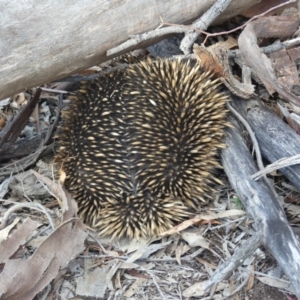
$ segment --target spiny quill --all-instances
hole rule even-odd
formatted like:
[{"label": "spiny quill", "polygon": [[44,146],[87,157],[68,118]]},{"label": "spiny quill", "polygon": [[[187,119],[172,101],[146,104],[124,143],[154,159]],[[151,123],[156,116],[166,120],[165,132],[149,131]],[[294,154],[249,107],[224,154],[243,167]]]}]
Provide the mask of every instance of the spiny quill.
[{"label": "spiny quill", "polygon": [[225,107],[227,97],[220,89],[220,81],[214,78],[212,73],[202,69],[194,62],[178,60],[156,60],[148,59],[130,66],[124,70],[117,70],[110,74],[102,75],[92,81],[82,83],[75,96],[69,96],[72,101],[70,110],[65,119],[59,135],[59,147],[56,159],[66,174],[65,184],[78,203],[80,215],[86,223],[97,230],[101,236],[109,235],[113,238],[126,236],[130,238],[153,236],[165,231],[189,216],[192,210],[197,210],[213,191],[212,184],[221,183],[213,174],[215,169],[220,167],[216,156],[219,150],[225,147],[223,140],[226,128],[229,124],[226,119],[227,111]]}]

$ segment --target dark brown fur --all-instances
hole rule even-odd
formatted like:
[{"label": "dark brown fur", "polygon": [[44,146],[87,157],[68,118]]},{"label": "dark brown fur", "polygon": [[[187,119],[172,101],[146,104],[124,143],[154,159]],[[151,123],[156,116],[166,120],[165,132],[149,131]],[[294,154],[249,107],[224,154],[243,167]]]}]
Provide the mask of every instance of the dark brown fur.
[{"label": "dark brown fur", "polygon": [[212,75],[191,62],[163,60],[147,60],[131,66],[124,70],[118,70],[111,74],[101,76],[92,82],[84,82],[73,99],[69,113],[61,129],[57,159],[66,175],[66,186],[78,202],[80,214],[86,223],[97,230],[102,235],[137,237],[156,235],[168,229],[188,216],[191,209],[197,210],[205,199],[211,195],[213,183],[221,183],[212,175],[215,168],[219,167],[216,155],[219,149],[224,148],[223,140],[225,127],[227,126],[225,105],[227,98],[219,89],[219,80],[212,79]]}]

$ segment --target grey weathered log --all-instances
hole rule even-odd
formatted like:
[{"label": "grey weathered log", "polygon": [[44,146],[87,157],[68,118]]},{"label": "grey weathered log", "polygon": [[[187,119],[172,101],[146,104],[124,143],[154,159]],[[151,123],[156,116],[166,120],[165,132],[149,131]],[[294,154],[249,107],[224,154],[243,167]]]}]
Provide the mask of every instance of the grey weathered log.
[{"label": "grey weathered log", "polygon": [[[128,40],[131,36],[153,30],[159,26],[162,21],[177,24],[189,24],[204,13],[216,0],[183,0],[161,1],[131,0],[127,1],[113,0],[79,0],[75,2],[70,0],[38,1],[40,0],[20,1],[0,0],[0,100],[33,87],[50,81],[68,76],[81,70],[105,61],[111,58],[106,56],[107,51]],[[230,6],[218,19],[223,21],[237,14],[251,6],[259,0],[233,0]],[[154,39],[142,42],[138,47],[146,47],[159,41],[164,36],[159,36]],[[122,54],[117,52],[115,56]]]},{"label": "grey weathered log", "polygon": [[[258,141],[262,156],[272,163],[282,158],[289,157],[300,154],[300,136],[289,126],[259,101],[253,98],[253,99],[246,101],[240,100],[236,97],[234,97],[235,101],[232,102],[232,106],[246,119],[254,132]],[[296,165],[279,169],[300,192],[300,165]]]},{"label": "grey weathered log", "polygon": [[234,127],[229,129],[226,139],[227,148],[222,151],[222,164],[232,186],[243,203],[247,211],[252,217],[255,222],[256,230],[262,234],[262,242],[265,248],[270,252],[287,275],[295,290],[295,293],[300,300],[300,244],[288,222],[281,206],[262,179],[255,181],[250,177],[258,170],[249,150],[242,136],[240,126],[234,118],[230,116],[230,120]]}]

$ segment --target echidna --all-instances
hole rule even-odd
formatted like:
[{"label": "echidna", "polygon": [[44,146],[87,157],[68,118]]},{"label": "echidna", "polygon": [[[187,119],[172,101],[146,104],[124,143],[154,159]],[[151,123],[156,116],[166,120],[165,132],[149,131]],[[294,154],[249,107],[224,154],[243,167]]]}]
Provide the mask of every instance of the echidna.
[{"label": "echidna", "polygon": [[225,104],[227,100],[226,95],[220,91],[218,79],[214,79],[211,73],[202,69],[195,62],[178,60],[155,60],[149,59],[132,65],[124,70],[117,70],[110,74],[102,75],[90,82],[83,82],[73,99],[70,110],[61,129],[57,159],[60,163],[61,168],[66,174],[65,184],[78,203],[80,215],[86,223],[97,230],[101,236],[110,235],[114,237],[133,237],[157,235],[187,217],[192,209],[199,209],[200,205],[212,192],[212,184],[221,182],[213,176],[213,172],[219,165],[216,155],[219,149],[223,147],[224,130],[227,125]]}]

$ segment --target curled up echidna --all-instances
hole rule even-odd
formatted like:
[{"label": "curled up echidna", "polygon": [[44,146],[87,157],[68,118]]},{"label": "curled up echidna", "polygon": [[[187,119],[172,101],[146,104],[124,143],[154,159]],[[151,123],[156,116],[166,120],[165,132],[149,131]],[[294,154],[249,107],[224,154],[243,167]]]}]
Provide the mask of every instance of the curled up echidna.
[{"label": "curled up echidna", "polygon": [[216,155],[219,149],[224,148],[223,137],[227,125],[225,104],[228,97],[220,91],[218,79],[214,79],[211,73],[202,69],[195,62],[178,60],[155,60],[149,59],[132,65],[124,70],[117,70],[110,74],[102,75],[92,81],[82,83],[75,96],[71,96],[72,101],[69,113],[66,116],[59,135],[59,145],[57,160],[66,175],[65,185],[79,204],[79,213],[85,222],[104,236],[123,237],[153,236],[165,231],[188,216],[193,209],[198,210],[201,203],[213,191],[212,184],[221,182],[213,174],[214,169],[220,167]]}]

